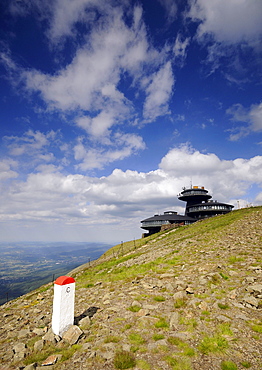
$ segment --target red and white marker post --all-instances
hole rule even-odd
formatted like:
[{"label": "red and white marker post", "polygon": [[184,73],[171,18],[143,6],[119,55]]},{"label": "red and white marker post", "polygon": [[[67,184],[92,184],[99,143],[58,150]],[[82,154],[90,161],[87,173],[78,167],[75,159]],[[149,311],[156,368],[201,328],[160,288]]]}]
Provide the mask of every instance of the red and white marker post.
[{"label": "red and white marker post", "polygon": [[71,277],[65,276],[61,276],[55,280],[54,285],[53,313],[52,318],[52,329],[54,334],[61,336],[74,322],[74,312],[75,290],[75,280]]}]

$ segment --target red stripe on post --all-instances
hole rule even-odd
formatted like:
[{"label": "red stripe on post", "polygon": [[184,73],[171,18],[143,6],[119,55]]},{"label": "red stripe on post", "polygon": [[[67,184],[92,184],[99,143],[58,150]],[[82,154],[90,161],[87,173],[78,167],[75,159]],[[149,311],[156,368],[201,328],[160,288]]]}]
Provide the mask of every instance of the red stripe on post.
[{"label": "red stripe on post", "polygon": [[60,277],[56,279],[54,283],[57,285],[64,285],[68,284],[75,283],[75,282],[74,278],[67,276],[60,276]]}]

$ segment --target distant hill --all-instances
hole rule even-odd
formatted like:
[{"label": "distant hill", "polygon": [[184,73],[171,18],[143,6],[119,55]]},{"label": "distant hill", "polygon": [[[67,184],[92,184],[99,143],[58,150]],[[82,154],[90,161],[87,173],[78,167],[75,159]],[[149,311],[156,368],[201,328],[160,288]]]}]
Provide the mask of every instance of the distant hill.
[{"label": "distant hill", "polygon": [[1,353],[0,368],[4,370],[27,366],[26,370],[39,367],[48,356],[57,361],[51,368],[56,370],[79,369],[111,370],[132,368],[138,370],[238,370],[248,368],[255,370],[262,368],[262,231],[262,206],[234,211],[226,215],[215,217],[186,226],[153,235],[149,237],[115,246],[104,253],[99,259],[76,268],[70,274],[76,281],[75,324],[83,331],[76,344],[54,336],[50,329],[52,312],[53,284],[49,284],[1,306],[0,311],[2,324],[0,330]]},{"label": "distant hill", "polygon": [[102,243],[86,243],[78,242],[74,243],[62,242],[45,243],[35,242],[22,242],[20,243],[0,243],[1,264],[0,265],[0,304],[1,304],[27,293],[37,288],[59,276],[67,273],[74,268],[84,263],[98,258],[107,250],[112,246]]}]

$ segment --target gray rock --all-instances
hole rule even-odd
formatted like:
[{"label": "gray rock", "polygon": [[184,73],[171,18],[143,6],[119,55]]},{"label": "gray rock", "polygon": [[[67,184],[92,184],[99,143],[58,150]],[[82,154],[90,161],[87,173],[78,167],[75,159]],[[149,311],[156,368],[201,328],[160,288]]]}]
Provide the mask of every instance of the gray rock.
[{"label": "gray rock", "polygon": [[56,336],[51,330],[47,332],[42,338],[44,340],[50,342],[54,344],[56,344],[57,340],[56,341]]},{"label": "gray rock", "polygon": [[181,290],[181,291],[176,292],[173,296],[174,300],[181,299],[185,298],[186,297],[186,293],[185,292]]},{"label": "gray rock", "polygon": [[36,366],[37,368],[37,363],[33,363],[28,365],[22,370],[35,370]]},{"label": "gray rock", "polygon": [[142,307],[141,303],[136,300],[134,301],[133,301],[131,305],[132,307],[135,306]]},{"label": "gray rock", "polygon": [[43,349],[45,341],[42,339],[40,340],[36,342],[35,342],[34,346],[34,350],[37,351],[41,351]]},{"label": "gray rock", "polygon": [[26,349],[26,345],[23,343],[17,343],[13,348],[14,353],[22,352],[24,351],[25,353]]},{"label": "gray rock", "polygon": [[37,335],[44,335],[45,334],[45,330],[42,328],[35,328],[34,330],[33,328],[33,333]]},{"label": "gray rock", "polygon": [[42,366],[48,366],[52,365],[56,363],[58,358],[58,355],[51,355],[42,362]]},{"label": "gray rock", "polygon": [[90,325],[91,321],[89,316],[87,316],[85,317],[79,321],[79,326],[83,328],[86,328]]},{"label": "gray rock", "polygon": [[82,350],[85,351],[90,350],[92,348],[92,344],[88,342],[86,343],[84,343],[82,347]]},{"label": "gray rock", "polygon": [[174,273],[165,273],[160,275],[160,279],[164,279],[173,278],[175,277]]},{"label": "gray rock", "polygon": [[216,317],[217,319],[218,320],[224,322],[230,322],[231,320],[231,319],[223,315],[220,315]]},{"label": "gray rock", "polygon": [[259,294],[262,294],[262,284],[254,284],[249,286],[245,289],[250,293]]},{"label": "gray rock", "polygon": [[257,308],[259,305],[259,300],[252,296],[248,295],[246,295],[243,299],[244,302],[248,304]]},{"label": "gray rock", "polygon": [[18,338],[24,338],[29,336],[30,332],[30,330],[28,329],[21,329],[18,334]]},{"label": "gray rock", "polygon": [[66,341],[71,345],[77,343],[80,337],[83,333],[83,332],[78,326],[74,325],[73,325],[64,333],[63,334],[62,338]]},{"label": "gray rock", "polygon": [[169,322],[170,328],[170,330],[176,330],[179,324],[179,318],[180,316],[178,312],[173,312],[170,318],[170,324]]}]

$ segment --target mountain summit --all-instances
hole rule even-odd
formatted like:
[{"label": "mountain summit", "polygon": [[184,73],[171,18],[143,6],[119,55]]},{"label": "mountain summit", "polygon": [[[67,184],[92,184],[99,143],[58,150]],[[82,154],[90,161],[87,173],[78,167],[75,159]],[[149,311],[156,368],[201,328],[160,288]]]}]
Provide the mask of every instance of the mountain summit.
[{"label": "mountain summit", "polygon": [[69,273],[76,282],[75,323],[61,338],[51,332],[53,285],[49,284],[1,306],[1,355],[0,366],[2,370],[17,369],[31,370],[45,365],[54,370],[79,369],[111,370],[132,368],[138,370],[232,370],[248,368],[255,370],[262,369],[262,320],[262,269],[261,265],[262,231],[262,206],[239,210],[153,235],[146,238],[124,243],[110,249],[96,261],[82,266]]}]

